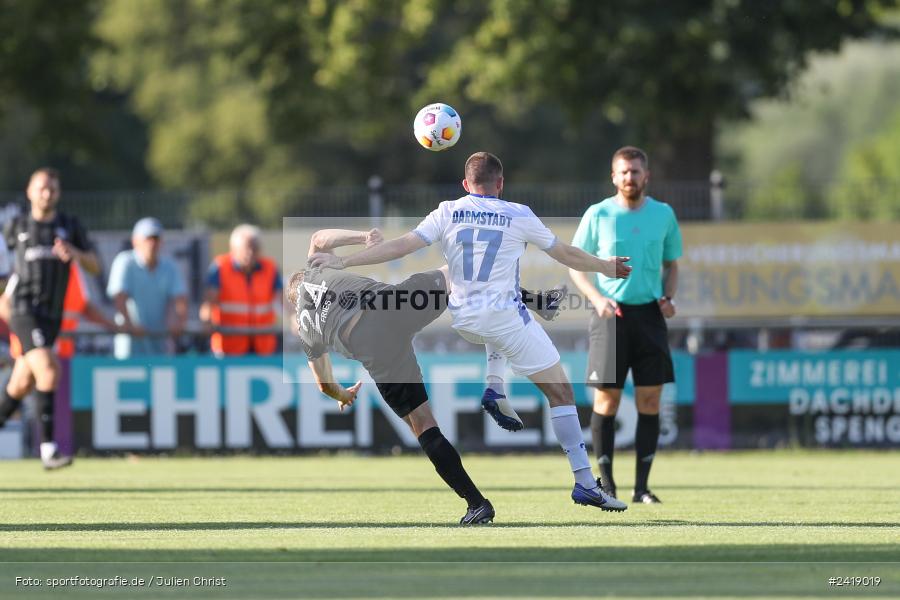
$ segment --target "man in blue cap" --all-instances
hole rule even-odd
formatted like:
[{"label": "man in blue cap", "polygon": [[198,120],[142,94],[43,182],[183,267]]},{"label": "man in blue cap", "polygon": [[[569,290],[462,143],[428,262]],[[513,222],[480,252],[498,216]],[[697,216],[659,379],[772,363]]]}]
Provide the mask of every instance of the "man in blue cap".
[{"label": "man in blue cap", "polygon": [[[166,334],[176,337],[183,332],[187,317],[186,283],[174,259],[161,255],[163,226],[153,216],[139,219],[132,231],[132,249],[118,253],[111,268],[106,292],[114,302],[117,312],[117,322],[132,333],[116,335],[114,352],[116,357],[121,359],[136,355],[157,355],[170,353]],[[169,319],[170,310],[175,314]]]}]

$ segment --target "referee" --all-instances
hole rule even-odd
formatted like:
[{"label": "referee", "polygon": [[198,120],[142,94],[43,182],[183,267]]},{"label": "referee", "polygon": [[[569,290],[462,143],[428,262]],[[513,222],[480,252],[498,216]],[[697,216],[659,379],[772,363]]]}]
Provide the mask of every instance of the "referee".
[{"label": "referee", "polygon": [[635,439],[636,471],[633,501],[648,504],[661,503],[649,487],[648,479],[660,432],[659,409],[663,384],[675,381],[665,320],[675,315],[675,297],[678,276],[677,259],[682,255],[682,240],[675,214],[670,206],[645,195],[650,172],[646,152],[631,146],[618,149],[612,157],[612,178],[617,194],[589,207],[582,218],[572,244],[599,257],[630,256],[633,270],[628,279],[616,279],[569,270],[572,280],[596,309],[591,316],[587,384],[595,389],[591,424],[593,443],[601,474],[600,485],[610,495],[617,496],[612,470],[615,441],[615,420],[628,370],[632,371],[638,417]]},{"label": "referee", "polygon": [[[75,217],[56,211],[60,195],[60,177],[55,169],[44,167],[32,173],[26,192],[30,203],[30,211],[10,221],[3,232],[8,248],[15,251],[15,272],[19,279],[13,293],[10,327],[21,343],[22,352],[15,362],[10,379],[33,382],[42,424],[40,454],[45,469],[55,469],[71,464],[71,457],[60,455],[54,441],[53,420],[55,391],[58,384],[60,368],[52,349],[61,327],[64,300],[70,273],[70,262],[76,260],[90,275],[99,273],[99,263],[83,227]],[[16,410],[23,399],[15,393],[21,388],[7,382],[0,390],[0,427]]]}]

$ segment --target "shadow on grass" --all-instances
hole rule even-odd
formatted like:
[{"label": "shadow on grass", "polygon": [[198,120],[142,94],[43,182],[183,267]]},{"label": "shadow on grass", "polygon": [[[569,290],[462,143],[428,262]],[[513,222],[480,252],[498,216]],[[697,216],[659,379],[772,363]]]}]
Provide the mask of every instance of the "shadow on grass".
[{"label": "shadow on grass", "polygon": [[[402,522],[350,521],[205,521],[201,522],[106,522],[84,523],[30,523],[18,524],[0,523],[0,532],[45,532],[58,531],[79,532],[102,531],[183,531],[292,529],[460,529],[457,523]],[[804,522],[800,523],[780,521],[716,522],[662,519],[641,521],[621,521],[612,516],[612,520],[599,522],[595,520],[559,523],[521,521],[492,523],[489,528],[552,528],[564,529],[578,527],[604,528],[615,527],[649,528],[658,527],[722,527],[745,528],[783,527],[798,528],[897,528],[900,532],[900,522]]]},{"label": "shadow on grass", "polygon": [[[4,494],[95,494],[99,493],[146,494],[175,493],[254,494],[323,494],[339,492],[345,494],[398,493],[423,493],[446,492],[447,488],[437,485],[432,486],[358,487],[220,487],[124,487],[77,487],[53,486],[49,485],[45,487],[14,487],[2,489]],[[826,485],[686,485],[660,485],[658,490],[699,491],[714,494],[718,491],[840,491],[844,492],[859,491],[897,491],[897,485],[846,486],[842,484]],[[571,490],[564,485],[542,485],[514,486],[483,486],[486,493],[549,491],[566,492]]]},{"label": "shadow on grass", "polygon": [[889,562],[898,560],[898,545],[888,544],[735,544],[710,544],[651,546],[586,546],[575,548],[558,548],[518,546],[422,548],[402,547],[369,549],[352,547],[338,547],[322,549],[290,548],[244,549],[140,549],[48,548],[0,548],[0,561],[121,562],[195,562],[200,561],[233,562],[277,562],[282,561],[305,562],[379,562],[400,563],[409,562],[472,563],[493,562],[502,563],[535,562],[543,563],[594,562],[805,562]]}]

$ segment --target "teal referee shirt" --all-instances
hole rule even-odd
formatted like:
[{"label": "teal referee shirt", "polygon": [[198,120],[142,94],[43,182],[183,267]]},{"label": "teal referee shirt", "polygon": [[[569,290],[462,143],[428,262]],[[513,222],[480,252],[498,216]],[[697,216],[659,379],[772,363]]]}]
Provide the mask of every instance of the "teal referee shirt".
[{"label": "teal referee shirt", "polygon": [[611,197],[589,207],[582,218],[574,237],[572,244],[588,253],[604,259],[614,256],[631,256],[629,264],[633,269],[629,277],[625,279],[616,279],[596,274],[595,285],[604,296],[625,304],[645,304],[659,299],[663,295],[662,274],[663,262],[677,260],[682,254],[682,238],[674,212],[668,204],[656,200],[648,196],[642,206],[636,210],[631,210],[620,205]]}]

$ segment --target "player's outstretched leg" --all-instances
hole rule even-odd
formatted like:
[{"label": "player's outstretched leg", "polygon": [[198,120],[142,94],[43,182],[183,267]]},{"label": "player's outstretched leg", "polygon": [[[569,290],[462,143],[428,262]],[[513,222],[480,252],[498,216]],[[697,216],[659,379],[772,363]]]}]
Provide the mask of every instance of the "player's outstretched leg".
[{"label": "player's outstretched leg", "polygon": [[58,382],[59,370],[59,365],[51,351],[46,348],[38,348],[29,351],[24,358],[35,378],[35,393],[38,410],[41,419],[40,454],[43,465],[46,470],[54,470],[71,465],[73,461],[72,456],[61,455],[54,440],[54,420],[55,390]]},{"label": "player's outstretched leg", "polygon": [[20,357],[15,362],[11,374],[0,390],[0,429],[4,426],[6,422],[22,405],[22,401],[33,389],[34,381],[26,361]]},{"label": "player's outstretched leg", "polygon": [[7,391],[7,387],[5,384],[1,390],[0,388],[0,429],[2,429],[7,421],[21,406],[21,399],[12,397]]},{"label": "player's outstretched leg", "polygon": [[571,496],[575,503],[599,508],[602,510],[619,512],[627,509],[627,505],[603,492],[598,485],[593,475],[573,397],[572,388],[559,362],[550,368],[530,376],[531,380],[537,385],[548,398],[551,414],[551,422],[554,432],[568,459],[575,478],[575,484]]},{"label": "player's outstretched leg", "polygon": [[460,521],[460,525],[479,525],[491,522],[496,515],[491,503],[481,493],[464,468],[460,456],[454,446],[444,437],[436,423],[427,403],[419,406],[404,418],[418,438],[419,443],[438,473],[448,486],[467,502],[467,511]]},{"label": "player's outstretched leg", "polygon": [[507,359],[490,344],[485,344],[487,364],[487,387],[484,392],[481,401],[483,410],[502,428],[508,431],[518,431],[524,428],[522,421],[510,404],[505,394],[504,379],[507,363]]}]

